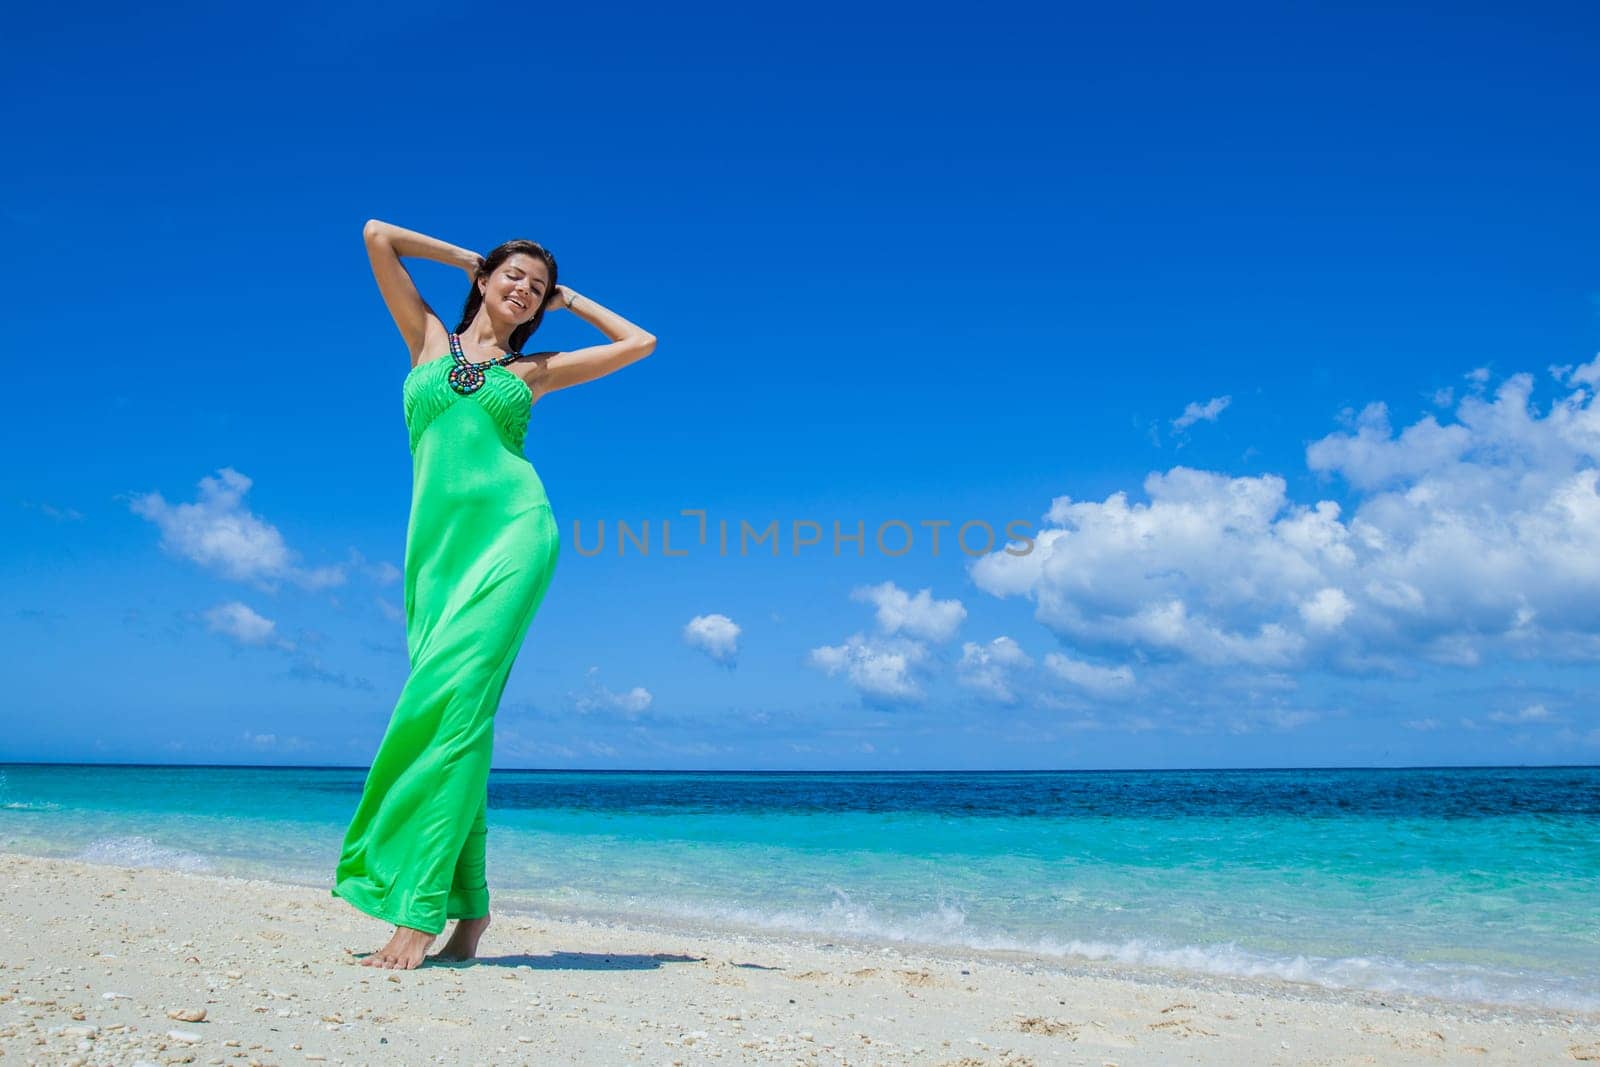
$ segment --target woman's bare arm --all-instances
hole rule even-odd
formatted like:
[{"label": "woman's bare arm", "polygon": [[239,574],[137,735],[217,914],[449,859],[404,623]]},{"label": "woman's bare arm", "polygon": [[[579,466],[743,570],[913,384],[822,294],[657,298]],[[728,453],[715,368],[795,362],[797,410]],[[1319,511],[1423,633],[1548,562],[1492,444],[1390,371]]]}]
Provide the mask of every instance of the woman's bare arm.
[{"label": "woman's bare arm", "polygon": [[655,336],[607,308],[563,285],[557,285],[547,302],[547,310],[569,306],[566,301],[571,298],[570,311],[599,328],[611,340],[610,344],[587,347],[568,352],[543,353],[531,358],[533,370],[526,376],[535,399],[548,392],[591,381],[620,369],[652,353],[656,343]]},{"label": "woman's bare arm", "polygon": [[428,344],[430,332],[443,336],[446,328],[421,296],[401,260],[402,255],[425,258],[459,267],[474,278],[482,260],[478,254],[417,232],[371,218],[364,226],[363,235],[375,279],[387,306],[409,349],[413,367]]}]

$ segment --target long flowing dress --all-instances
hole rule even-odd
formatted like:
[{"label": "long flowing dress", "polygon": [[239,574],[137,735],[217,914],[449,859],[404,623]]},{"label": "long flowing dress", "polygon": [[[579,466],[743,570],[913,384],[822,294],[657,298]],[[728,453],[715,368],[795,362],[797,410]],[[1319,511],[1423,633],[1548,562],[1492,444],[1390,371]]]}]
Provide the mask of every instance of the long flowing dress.
[{"label": "long flowing dress", "polygon": [[419,363],[406,377],[402,391],[413,462],[413,495],[405,549],[404,602],[410,671],[363,786],[362,796],[345,836],[331,892],[377,918],[437,935],[450,919],[486,916],[489,903],[485,866],[487,791],[495,716],[510,670],[551,580],[559,552],[558,528],[541,480],[522,452],[530,416],[531,390],[506,366],[488,365],[481,388],[462,396],[447,383],[452,356]]}]

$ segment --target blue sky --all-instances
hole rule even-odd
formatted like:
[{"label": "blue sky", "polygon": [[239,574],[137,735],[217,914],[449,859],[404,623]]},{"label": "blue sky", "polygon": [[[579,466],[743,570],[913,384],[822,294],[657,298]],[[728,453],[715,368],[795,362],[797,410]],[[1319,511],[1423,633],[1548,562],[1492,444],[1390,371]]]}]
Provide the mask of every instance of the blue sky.
[{"label": "blue sky", "polygon": [[[1173,5],[893,9],[847,6],[559,9],[366,4],[226,10],[38,9],[13,14],[3,49],[11,159],[0,172],[9,380],[3,527],[6,729],[0,759],[366,765],[406,675],[399,581],[412,472],[399,400],[407,354],[370,277],[359,230],[373,216],[481,250],[515,236],[554,250],[564,282],[658,335],[649,360],[536,404],[526,446],[563,526],[563,555],[497,717],[497,767],[1022,768],[1593,762],[1600,758],[1600,493],[1600,293],[1592,7]],[[780,523],[780,556],[717,551],[716,522]],[[466,292],[459,270],[411,260],[423,294],[450,319]],[[574,347],[603,339],[581,319],[552,313],[532,348]],[[651,554],[616,554],[616,521],[651,525]],[[997,530],[994,551],[968,555],[950,540],[967,521]],[[904,555],[879,552],[873,533],[895,519],[915,534]],[[1035,540],[1024,556],[1000,553],[1014,520]],[[794,521],[818,522],[823,542],[794,551]],[[695,508],[711,521],[710,544],[692,543]],[[832,524],[867,540],[832,552]],[[662,557],[662,521],[686,556]]]}]

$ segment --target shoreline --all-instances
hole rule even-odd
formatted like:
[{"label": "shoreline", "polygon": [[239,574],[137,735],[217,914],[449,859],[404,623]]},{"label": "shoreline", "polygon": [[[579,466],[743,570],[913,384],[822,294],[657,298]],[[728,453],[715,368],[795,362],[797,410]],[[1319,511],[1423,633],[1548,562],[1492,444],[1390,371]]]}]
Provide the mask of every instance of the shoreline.
[{"label": "shoreline", "polygon": [[[524,921],[688,939],[717,938],[757,945],[773,943],[801,945],[819,951],[836,947],[868,954],[890,951],[956,964],[978,960],[1034,971],[1091,979],[1108,978],[1138,983],[1148,979],[1166,983],[1181,983],[1243,994],[1276,992],[1305,999],[1386,1008],[1398,1004],[1420,1012],[1443,1011],[1491,1021],[1514,1020],[1561,1025],[1586,1019],[1600,1022],[1600,1007],[1584,1008],[1565,1005],[1455,997],[1400,988],[1385,989],[1269,974],[1252,975],[1151,962],[1044,953],[1024,948],[991,948],[825,931],[818,932],[762,926],[723,918],[691,917],[666,913],[605,913],[571,909],[557,913],[523,902],[517,890],[500,890],[494,895],[493,914],[511,916]],[[257,875],[146,867],[199,877],[310,890],[327,888],[311,882]],[[58,857],[99,866],[123,867],[115,862]],[[0,850],[0,855],[39,857]]]},{"label": "shoreline", "polygon": [[[964,953],[937,946],[887,945],[831,935],[693,931],[497,910],[477,961],[392,972],[359,966],[358,957],[382,944],[391,928],[315,887],[233,875],[121,866],[0,851],[6,949],[0,961],[0,1037],[39,1062],[129,1063],[192,1054],[196,1063],[404,1062],[763,1063],[891,1063],[1013,1067],[1069,1061],[1126,1065],[1172,1061],[1297,1063],[1570,1062],[1600,1056],[1600,1014],[1496,1005],[1098,961],[1063,961],[998,950]],[[166,1011],[205,1008],[204,1022],[173,1021]]]}]

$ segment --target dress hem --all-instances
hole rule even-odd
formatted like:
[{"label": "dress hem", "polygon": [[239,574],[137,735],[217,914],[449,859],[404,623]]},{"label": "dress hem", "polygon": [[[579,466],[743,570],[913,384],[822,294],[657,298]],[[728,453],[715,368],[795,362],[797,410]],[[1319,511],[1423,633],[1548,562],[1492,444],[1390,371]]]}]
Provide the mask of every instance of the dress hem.
[{"label": "dress hem", "polygon": [[483,907],[455,906],[447,908],[445,920],[436,930],[400,914],[384,903],[377,902],[360,884],[347,881],[331,888],[330,895],[344,900],[361,911],[375,918],[437,936],[443,933],[445,925],[451,920],[484,918],[488,915],[486,890]]}]

